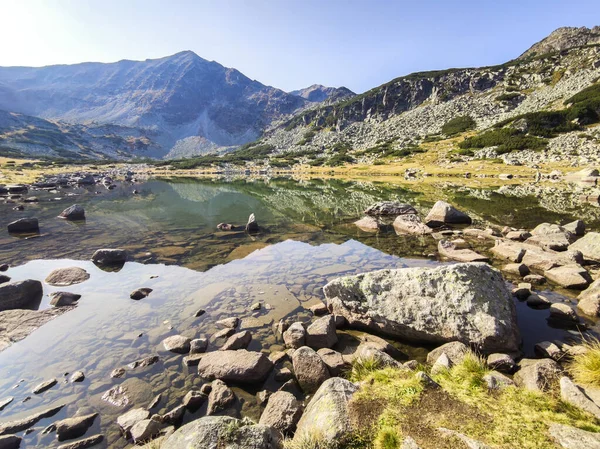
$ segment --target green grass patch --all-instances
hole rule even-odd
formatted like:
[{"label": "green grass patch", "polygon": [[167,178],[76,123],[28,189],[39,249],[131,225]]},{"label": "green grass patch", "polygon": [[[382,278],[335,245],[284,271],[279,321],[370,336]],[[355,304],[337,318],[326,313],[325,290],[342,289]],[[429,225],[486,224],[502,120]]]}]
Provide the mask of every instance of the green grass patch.
[{"label": "green grass patch", "polygon": [[503,128],[490,130],[476,136],[470,137],[459,143],[458,146],[461,149],[479,149],[493,146],[497,146],[497,152],[500,154],[528,149],[536,151],[546,148],[547,144],[546,140],[536,136],[530,136],[516,129]]},{"label": "green grass patch", "polygon": [[585,353],[575,355],[567,368],[577,383],[591,387],[600,387],[600,340],[593,338],[584,342],[583,345],[586,350]]},{"label": "green grass patch", "polygon": [[447,122],[442,126],[442,133],[448,136],[456,135],[461,133],[475,128],[476,124],[472,117],[467,115],[463,116],[459,116],[455,117]]}]

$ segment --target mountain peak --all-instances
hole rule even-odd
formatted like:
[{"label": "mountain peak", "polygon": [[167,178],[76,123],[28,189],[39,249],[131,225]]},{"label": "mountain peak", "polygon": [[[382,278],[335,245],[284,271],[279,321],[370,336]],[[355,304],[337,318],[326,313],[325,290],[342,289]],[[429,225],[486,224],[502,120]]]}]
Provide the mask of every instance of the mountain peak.
[{"label": "mountain peak", "polygon": [[600,44],[600,26],[596,26],[591,29],[586,27],[562,27],[557,29],[545,38],[536,43],[519,57],[521,59],[535,55],[539,55],[557,51],[561,51],[576,47],[593,44]]},{"label": "mountain peak", "polygon": [[342,99],[351,97],[355,95],[355,93],[344,87],[334,88],[336,87],[327,87],[320,84],[314,84],[308,87],[290,92],[291,95],[298,96],[312,102],[335,101]]}]

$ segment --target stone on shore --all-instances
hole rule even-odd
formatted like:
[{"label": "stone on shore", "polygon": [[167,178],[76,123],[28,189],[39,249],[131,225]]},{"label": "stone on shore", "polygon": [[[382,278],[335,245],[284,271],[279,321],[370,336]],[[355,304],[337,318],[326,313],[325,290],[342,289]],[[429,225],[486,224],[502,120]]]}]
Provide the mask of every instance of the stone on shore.
[{"label": "stone on shore", "polygon": [[443,201],[439,201],[434,204],[424,221],[426,225],[432,228],[440,227],[444,225],[467,224],[471,224],[472,222],[471,218],[466,214],[458,210],[448,203]]},{"label": "stone on shore", "polygon": [[311,393],[317,390],[324,381],[330,378],[329,370],[318,354],[312,348],[304,346],[295,350],[292,356],[293,371],[300,386],[305,393]]},{"label": "stone on shore", "polygon": [[317,353],[320,357],[327,367],[332,377],[338,376],[342,374],[343,370],[347,367],[347,365],[343,358],[341,353],[328,348],[322,348],[317,351]]},{"label": "stone on shore", "polygon": [[519,369],[514,376],[514,380],[517,385],[533,391],[547,391],[552,388],[554,384],[558,381],[562,374],[562,368],[554,360],[546,358],[547,359],[524,359],[519,362]]},{"label": "stone on shore", "polygon": [[81,268],[77,267],[68,267],[64,268],[59,268],[54,270],[46,277],[45,282],[50,285],[55,286],[69,286],[75,284],[81,283],[89,279],[90,277],[89,273],[85,270]]},{"label": "stone on shore", "polygon": [[564,229],[572,233],[573,235],[578,236],[583,236],[585,233],[586,227],[585,223],[581,220],[576,220],[574,221],[569,223],[563,226]]},{"label": "stone on shore", "polygon": [[24,309],[32,305],[41,300],[43,293],[43,288],[40,281],[29,279],[28,280],[13,282],[0,285],[0,311],[15,309]]},{"label": "stone on shore", "polygon": [[386,229],[388,226],[379,220],[370,216],[366,216],[354,222],[355,226],[362,230],[366,232],[375,232]]},{"label": "stone on shore", "polygon": [[552,423],[549,428],[549,434],[563,449],[600,449],[600,433],[590,432],[567,425]]},{"label": "stone on shore", "polygon": [[572,382],[570,378],[563,376],[560,380],[560,390],[561,398],[565,401],[593,415],[598,419],[600,419],[600,407],[583,392],[577,385]]},{"label": "stone on shore", "polygon": [[127,258],[127,251],[123,249],[99,249],[94,252],[92,257],[92,261],[97,264],[110,266],[111,265],[122,265],[126,262]]},{"label": "stone on shore", "polygon": [[235,329],[238,325],[240,320],[236,317],[231,317],[229,318],[222,319],[214,323],[219,327],[224,328]]},{"label": "stone on shore", "polygon": [[446,354],[453,365],[461,363],[469,349],[464,343],[457,341],[454,342],[446,343],[434,349],[428,353],[427,358],[427,364],[433,365],[439,358],[442,354]]},{"label": "stone on shore", "polygon": [[231,350],[246,349],[251,342],[252,338],[252,334],[248,331],[242,331],[231,336],[219,350]]},{"label": "stone on shore", "polygon": [[131,429],[130,432],[131,438],[135,444],[138,444],[149,440],[156,436],[160,432],[161,426],[159,422],[152,419],[148,419],[137,422]]},{"label": "stone on shore", "polygon": [[573,322],[577,322],[578,318],[576,313],[571,307],[566,304],[562,303],[555,303],[550,306],[549,312],[550,310],[550,316],[557,319],[562,320]]},{"label": "stone on shore", "polygon": [[8,398],[0,399],[0,411],[1,411],[12,402],[13,402],[14,398],[15,397],[6,397]]},{"label": "stone on shore", "polygon": [[290,348],[296,349],[305,345],[306,331],[301,322],[295,322],[283,333],[283,337],[285,345]]},{"label": "stone on shore", "polygon": [[336,330],[334,318],[332,315],[328,315],[315,320],[306,330],[306,345],[314,349],[330,348],[337,343],[338,339],[336,334]]},{"label": "stone on shore", "polygon": [[577,307],[585,314],[591,316],[600,316],[600,280],[596,280],[585,290],[579,294]]},{"label": "stone on shore", "polygon": [[261,381],[265,379],[273,367],[273,363],[269,359],[266,354],[260,352],[248,351],[243,349],[231,351],[232,350],[210,352],[205,354],[198,365],[198,373],[200,377],[208,380],[217,379],[234,382],[245,383],[252,383]]},{"label": "stone on shore", "polygon": [[22,439],[21,437],[14,435],[7,435],[3,436],[0,436],[0,449],[19,449],[21,445]]},{"label": "stone on shore", "polygon": [[0,284],[2,284],[7,283],[11,281],[11,279],[10,277],[6,275],[0,274]]},{"label": "stone on shore", "polygon": [[61,212],[58,217],[68,220],[85,220],[85,213],[84,208],[80,205],[74,204]]},{"label": "stone on shore", "polygon": [[7,226],[8,232],[12,233],[16,233],[39,232],[39,223],[37,218],[22,218],[8,224]]},{"label": "stone on shore", "polygon": [[206,350],[208,346],[208,340],[205,338],[197,338],[199,339],[195,339],[191,340],[190,345],[190,354],[197,354],[204,353]]},{"label": "stone on shore", "polygon": [[592,281],[591,277],[585,268],[577,265],[568,265],[551,269],[544,272],[544,276],[550,281],[563,287],[569,289],[577,289],[581,290],[586,288]]},{"label": "stone on shore", "polygon": [[272,394],[268,400],[267,405],[260,418],[259,424],[272,427],[279,431],[284,435],[292,433],[295,429],[297,424],[301,417],[302,413],[302,404],[297,400],[293,394],[283,391],[279,391]]},{"label": "stone on shore", "polygon": [[180,335],[175,335],[165,338],[162,343],[165,349],[165,350],[176,353],[185,354],[190,352],[190,346],[191,340],[187,337]]},{"label": "stone on shore", "polygon": [[600,233],[594,232],[589,232],[568,247],[571,250],[576,250],[581,252],[586,260],[600,261]]},{"label": "stone on shore", "polygon": [[479,254],[472,250],[467,248],[460,248],[453,242],[446,240],[441,240],[438,244],[438,251],[441,256],[449,259],[461,262],[488,262],[489,258],[480,254]]},{"label": "stone on shore", "polygon": [[232,390],[222,381],[216,378],[211,384],[211,391],[208,397],[207,415],[212,415],[228,409],[235,401],[235,396]]},{"label": "stone on shore", "polygon": [[182,404],[192,412],[200,408],[207,398],[207,395],[200,391],[194,390],[190,390],[185,396],[182,401]]},{"label": "stone on shore", "polygon": [[131,410],[117,418],[117,424],[125,437],[128,437],[131,429],[135,424],[143,420],[150,418],[150,412],[143,408],[137,408]]},{"label": "stone on shore", "polygon": [[430,234],[433,232],[432,229],[422,222],[419,216],[415,214],[406,214],[404,215],[398,215],[392,224],[395,230],[398,235],[408,234],[421,235]]},{"label": "stone on shore", "polygon": [[516,364],[512,356],[506,354],[498,353],[494,353],[489,355],[486,362],[488,367],[494,370],[499,371],[505,373],[512,374],[516,368]]},{"label": "stone on shore", "polygon": [[451,341],[458,341],[477,346],[482,352],[510,352],[518,349],[520,338],[516,317],[515,305],[500,273],[485,263],[464,263],[434,268],[412,268],[383,270],[335,279],[323,287],[329,308],[335,314],[344,316],[351,327],[382,333],[391,337],[442,344]]}]

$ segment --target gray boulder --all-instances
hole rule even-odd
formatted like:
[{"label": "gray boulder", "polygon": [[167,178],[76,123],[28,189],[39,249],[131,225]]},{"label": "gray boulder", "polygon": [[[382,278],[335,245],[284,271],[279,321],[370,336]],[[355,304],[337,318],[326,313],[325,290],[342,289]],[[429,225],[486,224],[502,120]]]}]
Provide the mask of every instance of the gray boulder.
[{"label": "gray boulder", "polygon": [[433,365],[439,358],[442,354],[446,354],[450,361],[453,365],[461,363],[469,349],[464,343],[456,341],[456,342],[447,343],[436,348],[428,353],[427,358],[427,364]]},{"label": "gray boulder", "polygon": [[519,364],[520,369],[514,376],[514,380],[517,385],[533,391],[546,391],[552,388],[562,374],[562,368],[553,359],[522,359]]},{"label": "gray boulder", "polygon": [[74,204],[61,212],[58,217],[68,220],[85,220],[85,212],[83,207],[77,204]]},{"label": "gray boulder", "polygon": [[225,343],[219,350],[229,350],[246,349],[249,345],[251,343],[252,337],[251,333],[247,330],[231,335]]},{"label": "gray boulder", "polygon": [[296,349],[292,355],[292,359],[293,369],[300,387],[307,393],[311,393],[317,390],[324,381],[330,378],[329,370],[318,354],[312,349],[304,345],[303,347]]},{"label": "gray boulder", "polygon": [[212,415],[226,410],[234,405],[236,397],[231,389],[223,381],[216,379],[211,384],[211,390],[208,397],[207,415]]},{"label": "gray boulder", "polygon": [[317,351],[317,353],[329,370],[331,376],[337,376],[341,375],[343,371],[347,366],[347,365],[343,358],[341,353],[328,348],[322,348]]},{"label": "gray boulder", "polygon": [[600,449],[600,433],[596,433],[587,431],[566,425],[553,423],[549,426],[549,435],[563,448],[568,449]]},{"label": "gray boulder", "polygon": [[570,378],[563,376],[560,380],[560,393],[563,400],[593,415],[600,420],[600,407],[581,390],[577,385],[572,382]]},{"label": "gray boulder", "polygon": [[575,239],[575,237],[572,233],[561,226],[554,224],[542,223],[531,231],[532,236],[527,239],[526,243],[535,245],[547,250],[561,251],[565,251]]},{"label": "gray boulder", "polygon": [[39,223],[37,218],[22,218],[8,224],[7,226],[8,232],[14,233],[39,232]]},{"label": "gray boulder", "polygon": [[198,373],[201,378],[212,380],[213,379],[220,379],[226,381],[245,383],[252,383],[261,381],[265,379],[273,367],[273,363],[269,359],[266,354],[260,352],[248,351],[244,349],[230,351],[232,350],[210,352],[203,356],[198,365]]},{"label": "gray boulder", "polygon": [[438,253],[443,257],[448,259],[457,261],[462,262],[485,262],[489,261],[489,258],[478,253],[468,248],[460,248],[453,242],[446,240],[441,240],[438,244]]},{"label": "gray boulder", "polygon": [[64,268],[59,268],[54,270],[46,277],[45,282],[50,285],[57,286],[69,286],[75,284],[81,283],[89,279],[90,277],[89,273],[85,270],[81,268],[77,267],[68,267]]},{"label": "gray boulder", "polygon": [[29,279],[22,281],[7,283],[0,285],[0,311],[15,309],[23,309],[40,301],[43,295],[43,288],[40,281]]},{"label": "gray boulder", "polygon": [[315,320],[306,330],[306,345],[314,349],[330,348],[337,343],[338,339],[336,333],[335,321],[333,315],[328,315]]},{"label": "gray boulder", "polygon": [[423,223],[418,215],[414,214],[407,214],[403,215],[398,215],[392,224],[397,235],[401,235],[406,234],[423,235],[433,233],[432,229]]},{"label": "gray boulder", "polygon": [[328,380],[323,383],[310,401],[303,415],[298,424],[294,438],[295,442],[312,435],[319,435],[323,438],[325,443],[342,443],[345,437],[354,430],[350,419],[348,405],[354,394],[358,390],[358,386],[347,380],[336,377]]},{"label": "gray boulder", "polygon": [[600,261],[600,233],[594,232],[589,232],[568,247],[571,250],[576,250],[581,252],[586,260]]},{"label": "gray boulder", "polygon": [[251,424],[245,421],[225,416],[207,416],[193,421],[179,428],[162,443],[161,448],[177,449],[283,449],[283,444],[280,434],[273,428],[259,424]]},{"label": "gray boulder", "polygon": [[117,418],[117,424],[125,437],[129,437],[129,433],[132,427],[137,423],[143,420],[150,418],[150,412],[143,408],[137,408],[131,410]]},{"label": "gray boulder", "polygon": [[295,349],[301,347],[305,345],[306,335],[306,330],[301,322],[294,322],[283,334],[284,343],[289,347]]},{"label": "gray boulder", "polygon": [[293,394],[283,391],[279,391],[274,393],[269,397],[267,405],[260,418],[259,424],[272,427],[284,434],[288,434],[293,432],[302,414],[302,404],[297,400]]},{"label": "gray boulder", "polygon": [[491,369],[506,373],[513,373],[516,368],[516,364],[514,360],[510,355],[506,354],[496,353],[492,353],[487,358],[487,366]]},{"label": "gray boulder", "polygon": [[329,309],[335,314],[345,316],[350,326],[380,333],[396,338],[435,343],[457,341],[476,346],[483,352],[509,352],[517,350],[520,342],[514,303],[500,273],[484,263],[471,263],[429,268],[410,268],[390,270],[383,270],[335,279],[325,286],[324,290]]},{"label": "gray boulder", "polygon": [[185,354],[190,352],[190,346],[191,340],[187,337],[180,335],[175,335],[165,338],[162,343],[165,349],[168,351],[176,353]]},{"label": "gray boulder", "polygon": [[577,307],[584,313],[591,316],[600,316],[600,280],[596,280],[585,290],[579,294]]},{"label": "gray boulder", "polygon": [[204,338],[199,338],[191,340],[190,345],[190,354],[197,354],[204,353],[206,350],[208,346],[208,339]]},{"label": "gray boulder", "polygon": [[583,290],[593,281],[586,269],[578,265],[568,265],[550,269],[544,272],[544,276],[550,281],[563,287],[569,289],[576,289]]},{"label": "gray boulder", "polygon": [[92,261],[97,264],[102,265],[122,265],[126,262],[127,258],[127,251],[123,249],[99,249],[94,252],[92,257]]},{"label": "gray boulder", "polygon": [[465,224],[471,224],[472,222],[471,218],[466,214],[458,210],[448,203],[443,201],[437,201],[434,205],[424,220],[426,225],[432,228],[440,227],[444,225]]}]

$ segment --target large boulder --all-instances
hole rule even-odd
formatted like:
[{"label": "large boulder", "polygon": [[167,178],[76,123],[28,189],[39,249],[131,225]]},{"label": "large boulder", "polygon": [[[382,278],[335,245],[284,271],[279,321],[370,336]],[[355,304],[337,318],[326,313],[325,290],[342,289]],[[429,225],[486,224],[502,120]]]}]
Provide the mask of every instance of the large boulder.
[{"label": "large boulder", "polygon": [[586,260],[600,261],[600,233],[594,232],[589,232],[568,247],[571,250],[575,250],[580,251]]},{"label": "large boulder", "polygon": [[306,345],[315,349],[330,348],[337,343],[338,339],[336,333],[335,321],[333,315],[328,315],[318,319],[309,326],[306,330]]},{"label": "large boulder", "polygon": [[546,391],[551,389],[561,376],[562,372],[562,368],[554,360],[546,358],[547,359],[524,359],[519,362],[519,371],[515,374],[514,379],[517,385],[533,391]]},{"label": "large boulder", "polygon": [[471,224],[472,222],[471,218],[466,214],[458,210],[448,203],[443,201],[437,201],[434,205],[424,220],[426,225],[432,228],[440,227],[444,225],[465,224]]},{"label": "large boulder", "polygon": [[311,348],[305,346],[295,350],[292,356],[292,362],[295,375],[298,382],[303,391],[310,393],[316,391],[323,382],[330,378],[329,370],[318,354]]},{"label": "large boulder", "polygon": [[353,429],[349,415],[348,404],[358,389],[357,385],[345,379],[335,377],[324,382],[312,398],[297,426],[294,441],[298,441],[311,436],[318,435],[322,437],[325,443],[341,443],[344,439]]},{"label": "large boulder", "polygon": [[550,269],[544,272],[544,276],[550,281],[563,287],[569,289],[577,289],[581,290],[586,288],[592,281],[592,279],[586,269],[578,265],[574,264],[575,265],[567,265]]},{"label": "large boulder", "polygon": [[7,226],[8,232],[14,233],[39,232],[39,223],[37,218],[22,218],[8,224]]},{"label": "large boulder", "polygon": [[549,428],[549,434],[562,448],[569,449],[600,449],[600,433],[596,433],[587,431],[566,425],[553,423]]},{"label": "large boulder", "polygon": [[600,419],[600,407],[591,399],[575,384],[567,377],[565,376],[560,379],[560,391],[562,400],[582,409]]},{"label": "large boulder", "polygon": [[542,223],[531,231],[532,236],[527,239],[525,243],[535,245],[547,250],[562,251],[567,250],[569,246],[575,239],[575,235],[561,226],[554,224]]},{"label": "large boulder", "polygon": [[123,249],[99,249],[94,252],[92,257],[92,261],[97,264],[102,265],[122,265],[126,262],[127,258],[127,251]]},{"label": "large boulder", "polygon": [[46,277],[45,282],[50,285],[55,286],[69,286],[75,284],[81,283],[89,279],[90,277],[89,273],[85,270],[81,268],[77,267],[68,267],[64,268],[59,268],[54,270]]},{"label": "large boulder", "polygon": [[302,403],[297,400],[293,394],[285,391],[279,391],[272,394],[269,398],[267,405],[260,418],[259,424],[272,427],[284,434],[288,434],[294,431],[299,420],[302,414]]},{"label": "large boulder", "polygon": [[520,342],[514,302],[500,273],[485,263],[472,263],[429,268],[411,268],[377,271],[335,279],[324,287],[328,305],[333,314],[345,316],[350,326],[380,333],[396,338],[435,343],[457,341],[476,346],[483,352],[509,352],[517,350]]},{"label": "large boulder", "polygon": [[74,204],[61,212],[58,217],[63,219],[70,220],[85,220],[85,213],[84,208],[80,205]]},{"label": "large boulder", "polygon": [[409,214],[414,215],[419,214],[413,206],[394,201],[383,201],[374,204],[368,207],[364,212],[366,215],[377,216],[391,216],[404,215]]},{"label": "large boulder", "polygon": [[245,383],[252,383],[264,380],[272,369],[273,364],[266,354],[260,352],[248,351],[244,349],[232,350],[219,351],[207,353],[203,356],[198,365],[198,373],[201,378],[210,379],[220,379],[226,381]]},{"label": "large boulder", "polygon": [[600,279],[590,284],[588,288],[579,294],[577,307],[584,313],[591,316],[600,316]]},{"label": "large boulder", "polygon": [[42,299],[43,293],[42,283],[36,280],[29,279],[22,281],[7,283],[0,285],[0,311],[15,309],[22,309],[34,304]]},{"label": "large boulder", "polygon": [[161,447],[171,449],[283,449],[283,444],[280,434],[273,428],[259,424],[252,424],[227,416],[207,416],[195,420],[179,428],[162,443]]}]

